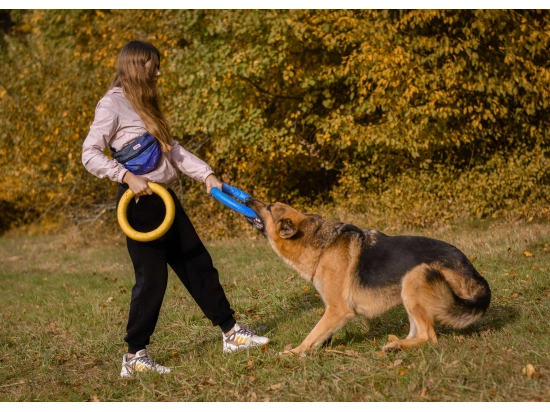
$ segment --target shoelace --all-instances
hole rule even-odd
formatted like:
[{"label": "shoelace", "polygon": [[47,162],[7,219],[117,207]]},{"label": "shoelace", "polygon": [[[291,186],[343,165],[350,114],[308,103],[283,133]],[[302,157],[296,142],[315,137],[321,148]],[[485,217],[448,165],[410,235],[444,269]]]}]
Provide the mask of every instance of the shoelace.
[{"label": "shoelace", "polygon": [[154,360],[147,355],[143,357],[135,357],[129,360],[127,363],[131,363],[132,365],[130,366],[134,367],[135,363],[138,361],[142,362],[143,363],[152,368],[155,368],[157,364],[156,363]]},{"label": "shoelace", "polygon": [[255,335],[256,334],[252,331],[246,328],[241,326],[241,327],[237,332],[236,330],[235,334],[245,335],[243,336],[249,336],[251,337]]}]

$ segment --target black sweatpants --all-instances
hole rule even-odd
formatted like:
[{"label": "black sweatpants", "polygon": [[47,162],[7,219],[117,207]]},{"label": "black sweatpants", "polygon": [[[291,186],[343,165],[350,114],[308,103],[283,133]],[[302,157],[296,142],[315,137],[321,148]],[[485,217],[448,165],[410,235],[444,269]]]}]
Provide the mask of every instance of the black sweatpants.
[{"label": "black sweatpants", "polygon": [[[150,337],[154,332],[167,285],[168,273],[167,265],[170,265],[205,315],[215,326],[220,326],[223,332],[230,331],[235,324],[232,310],[219,281],[218,271],[214,268],[211,257],[199,237],[174,192],[168,189],[175,203],[175,217],[174,222],[168,232],[157,240],[146,242],[135,241],[127,237],[127,246],[134,268],[136,282],[132,290],[130,309],[125,340],[128,344],[130,353],[135,353],[150,344]],[[133,228],[141,232],[150,232],[161,224],[165,216],[165,204],[157,194],[140,197],[137,203],[132,199],[128,207],[128,221]],[[121,184],[118,189],[117,206],[121,197],[128,188],[127,184]]]}]

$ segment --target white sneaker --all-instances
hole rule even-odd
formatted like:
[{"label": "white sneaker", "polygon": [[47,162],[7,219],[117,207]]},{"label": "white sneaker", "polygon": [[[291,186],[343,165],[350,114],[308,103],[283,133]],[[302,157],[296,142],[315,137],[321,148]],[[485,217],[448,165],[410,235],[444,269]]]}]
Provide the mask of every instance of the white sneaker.
[{"label": "white sneaker", "polygon": [[146,349],[144,349],[137,352],[135,356],[129,359],[125,353],[123,356],[121,373],[120,376],[124,378],[131,377],[133,376],[135,372],[140,372],[155,371],[161,374],[167,374],[172,371],[168,368],[158,364],[148,355]]},{"label": "white sneaker", "polygon": [[222,331],[223,345],[223,352],[227,353],[250,348],[263,345],[269,343],[269,338],[260,336],[258,336],[252,331],[244,327],[235,324],[233,333],[227,337]]}]

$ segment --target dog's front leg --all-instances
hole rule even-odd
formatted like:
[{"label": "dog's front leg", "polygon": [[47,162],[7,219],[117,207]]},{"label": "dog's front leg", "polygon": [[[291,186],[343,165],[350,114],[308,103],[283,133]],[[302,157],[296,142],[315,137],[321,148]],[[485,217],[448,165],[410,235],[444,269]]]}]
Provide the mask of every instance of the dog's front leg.
[{"label": "dog's front leg", "polygon": [[355,313],[349,309],[345,309],[340,307],[330,307],[329,305],[321,319],[308,335],[301,345],[284,353],[292,352],[290,353],[301,354],[311,348],[319,346],[340,329],[355,316]]}]

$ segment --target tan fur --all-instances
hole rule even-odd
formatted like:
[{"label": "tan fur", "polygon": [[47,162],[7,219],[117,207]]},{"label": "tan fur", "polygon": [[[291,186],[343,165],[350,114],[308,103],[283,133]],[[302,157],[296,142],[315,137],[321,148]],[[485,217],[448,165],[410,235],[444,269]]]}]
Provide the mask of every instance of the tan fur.
[{"label": "tan fur", "polygon": [[[422,345],[427,342],[437,343],[434,326],[437,322],[456,327],[465,327],[482,315],[450,310],[456,296],[465,299],[472,299],[484,292],[482,286],[457,272],[437,264],[428,265],[424,263],[414,267],[404,274],[400,282],[379,288],[370,288],[362,284],[357,273],[363,246],[374,246],[379,232],[371,230],[359,233],[350,230],[343,235],[334,235],[337,223],[326,221],[317,216],[305,215],[282,203],[266,204],[256,199],[249,199],[247,203],[258,215],[264,227],[264,233],[275,252],[307,281],[311,281],[325,304],[324,315],[299,346],[289,352],[300,353],[321,345],[357,314],[371,318],[382,314],[396,305],[403,304],[408,314],[410,325],[409,335],[404,339],[388,343],[384,346],[384,350],[407,349]],[[439,275],[430,277],[430,271],[436,271]]]}]

